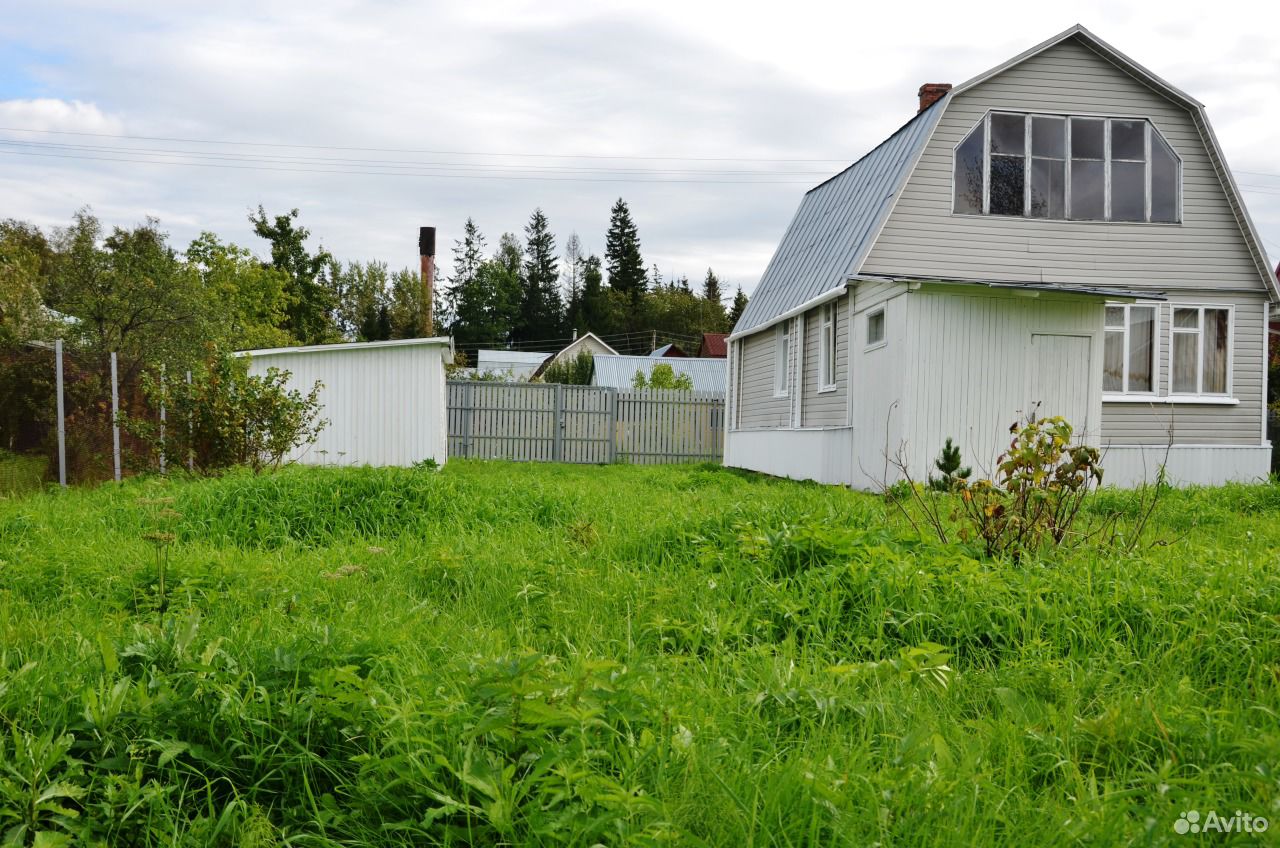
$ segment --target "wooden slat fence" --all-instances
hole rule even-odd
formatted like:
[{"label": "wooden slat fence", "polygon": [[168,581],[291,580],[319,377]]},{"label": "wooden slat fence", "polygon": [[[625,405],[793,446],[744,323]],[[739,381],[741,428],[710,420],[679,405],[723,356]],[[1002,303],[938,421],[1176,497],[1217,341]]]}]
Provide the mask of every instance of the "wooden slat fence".
[{"label": "wooden slat fence", "polygon": [[462,381],[448,382],[448,448],[450,456],[527,461],[554,461],[595,464],[615,462],[646,464],[721,460],[723,454],[724,398],[716,393],[655,390],[622,392],[608,387]]}]

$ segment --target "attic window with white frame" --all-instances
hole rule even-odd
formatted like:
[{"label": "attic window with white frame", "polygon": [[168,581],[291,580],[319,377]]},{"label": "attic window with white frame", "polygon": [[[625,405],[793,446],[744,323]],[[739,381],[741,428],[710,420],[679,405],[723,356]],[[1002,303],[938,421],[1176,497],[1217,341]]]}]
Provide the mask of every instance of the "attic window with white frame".
[{"label": "attic window with white frame", "polygon": [[836,309],[835,304],[829,303],[822,306],[820,329],[819,362],[819,392],[832,391],[836,389]]},{"label": "attic window with white frame", "polygon": [[989,215],[1064,220],[1169,223],[1180,222],[1181,161],[1151,122],[1140,118],[1114,118],[993,112],[986,114],[953,152],[953,210],[956,214]]}]

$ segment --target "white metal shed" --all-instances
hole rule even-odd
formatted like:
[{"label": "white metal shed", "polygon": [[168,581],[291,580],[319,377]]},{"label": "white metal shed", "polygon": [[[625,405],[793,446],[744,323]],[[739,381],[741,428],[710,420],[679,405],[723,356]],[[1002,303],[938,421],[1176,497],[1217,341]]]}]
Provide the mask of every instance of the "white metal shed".
[{"label": "white metal shed", "polygon": [[320,380],[321,417],[328,421],[315,444],[299,448],[288,460],[305,464],[340,465],[407,466],[430,458],[443,465],[447,457],[447,417],[445,360],[452,355],[451,338],[428,338],[241,351],[250,360],[249,373],[261,375],[273,367],[290,373],[289,386],[305,393]]}]

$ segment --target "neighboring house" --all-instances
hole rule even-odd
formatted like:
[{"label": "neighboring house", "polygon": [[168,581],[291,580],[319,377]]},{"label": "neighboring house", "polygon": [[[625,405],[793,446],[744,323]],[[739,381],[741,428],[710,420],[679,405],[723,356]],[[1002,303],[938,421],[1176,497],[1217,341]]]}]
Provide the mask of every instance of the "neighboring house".
[{"label": "neighboring house", "polygon": [[653,350],[648,356],[658,358],[683,358],[688,356],[683,350],[673,343],[668,343]]},{"label": "neighboring house", "polygon": [[610,387],[622,390],[632,390],[636,372],[643,372],[647,378],[651,376],[652,369],[661,363],[670,366],[676,375],[689,375],[693,391],[724,393],[726,384],[726,359],[704,359],[688,357],[663,359],[650,356],[595,355],[593,385]]},{"label": "neighboring house", "polygon": [[537,377],[542,375],[548,367],[557,362],[566,362],[571,361],[584,352],[590,353],[594,356],[603,354],[616,355],[617,351],[593,333],[589,332],[577,337],[568,345],[560,351],[547,357],[537,368],[532,376]]},{"label": "neighboring house", "polygon": [[1014,420],[1031,412],[1068,417],[1082,439],[1104,448],[1105,482],[1123,485],[1154,479],[1162,462],[1173,481],[1207,483],[1265,478],[1271,453],[1265,433],[1265,340],[1269,305],[1278,302],[1277,284],[1202,105],[1078,26],[959,86],[925,85],[917,115],[864,158],[807,193],[731,337],[726,464],[781,475],[871,488],[898,479],[888,456],[901,455],[915,480],[924,479],[947,436],[956,439],[977,474],[991,474]]},{"label": "neighboring house", "polygon": [[703,333],[698,351],[697,356],[707,358],[727,358],[727,341],[730,335],[726,333]]},{"label": "neighboring house", "polygon": [[549,352],[536,352],[505,350],[482,350],[478,350],[476,372],[481,375],[492,374],[498,375],[514,381],[521,381],[530,379],[546,359],[553,355]]}]

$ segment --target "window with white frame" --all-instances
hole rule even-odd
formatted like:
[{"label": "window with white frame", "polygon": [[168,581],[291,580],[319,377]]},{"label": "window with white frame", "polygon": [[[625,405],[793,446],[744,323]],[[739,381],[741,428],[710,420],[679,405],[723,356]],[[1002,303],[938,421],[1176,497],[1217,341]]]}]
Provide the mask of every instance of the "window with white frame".
[{"label": "window with white frame", "polygon": [[1171,393],[1194,395],[1227,395],[1230,391],[1230,375],[1229,371],[1232,328],[1231,309],[1221,307],[1173,305],[1170,331]]},{"label": "window with white frame", "polygon": [[784,320],[777,325],[775,332],[775,371],[774,394],[779,397],[788,395],[790,370],[790,341],[789,320]]},{"label": "window with white frame", "polygon": [[885,312],[883,307],[882,307],[868,314],[867,319],[867,346],[872,346],[880,344],[885,341]]},{"label": "window with white frame", "polygon": [[819,391],[831,391],[836,389],[836,305],[828,303],[822,307],[820,329],[819,362]]},{"label": "window with white frame", "polygon": [[1158,336],[1158,306],[1143,304],[1109,304],[1105,307],[1104,364],[1103,392],[1118,394],[1153,394],[1156,389],[1156,340]]},{"label": "window with white frame", "polygon": [[1068,220],[1177,223],[1180,219],[1181,161],[1156,128],[1146,119],[991,112],[984,116],[953,152],[953,211],[958,214],[993,215]]}]

